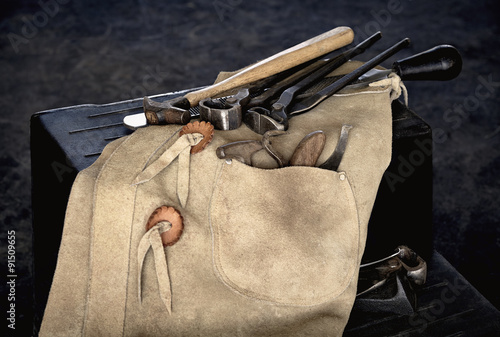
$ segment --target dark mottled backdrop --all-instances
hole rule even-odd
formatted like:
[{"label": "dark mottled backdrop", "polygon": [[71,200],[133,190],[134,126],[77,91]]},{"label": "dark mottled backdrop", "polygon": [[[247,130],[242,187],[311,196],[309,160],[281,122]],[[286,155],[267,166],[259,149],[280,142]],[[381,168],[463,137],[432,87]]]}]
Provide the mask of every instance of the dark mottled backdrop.
[{"label": "dark mottled backdrop", "polygon": [[[7,232],[15,229],[16,245],[17,300],[18,328],[30,325],[31,239],[29,119],[33,113],[43,110],[86,103],[106,103],[205,85],[212,82],[219,70],[233,70],[270,55],[308,38],[340,25],[353,27],[358,41],[379,29],[384,33],[385,47],[407,36],[412,39],[412,46],[398,55],[403,57],[443,43],[452,44],[461,51],[465,66],[459,78],[451,82],[435,83],[407,83],[411,108],[423,117],[434,129],[434,246],[476,287],[496,306],[500,307],[500,292],[488,281],[499,284],[500,229],[498,203],[500,187],[499,171],[500,163],[500,89],[499,14],[498,3],[493,0],[459,1],[408,0],[350,1],[255,0],[164,1],[142,0],[131,1],[21,0],[3,0],[0,6],[0,143],[0,242],[0,275],[7,275]],[[364,60],[381,51],[380,47],[365,54]],[[6,295],[2,294],[1,303],[6,304]],[[6,323],[3,309],[0,322]],[[2,290],[6,283],[2,277]]]}]

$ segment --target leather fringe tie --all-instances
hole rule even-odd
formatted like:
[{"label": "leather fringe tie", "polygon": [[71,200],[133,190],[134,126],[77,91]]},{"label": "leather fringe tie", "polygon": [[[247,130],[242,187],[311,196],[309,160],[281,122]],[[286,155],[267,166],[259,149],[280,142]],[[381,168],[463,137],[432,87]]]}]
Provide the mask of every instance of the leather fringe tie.
[{"label": "leather fringe tie", "polygon": [[388,78],[378,81],[369,84],[369,86],[383,86],[388,85],[392,86],[391,96],[391,100],[397,99],[401,94],[403,94],[404,102],[407,107],[408,105],[408,93],[406,88],[401,78],[394,73],[388,74]]},{"label": "leather fringe tie", "polygon": [[154,256],[155,267],[158,283],[160,297],[168,311],[171,315],[171,288],[167,261],[162,241],[161,234],[169,230],[172,226],[170,222],[166,221],[159,222],[146,232],[146,234],[141,238],[138,249],[138,287],[139,303],[142,303],[142,288],[141,284],[143,264],[146,256],[150,248],[152,248]]},{"label": "leather fringe tie", "polygon": [[179,156],[178,164],[177,195],[182,207],[185,207],[188,198],[189,188],[189,179],[190,153],[191,147],[196,145],[205,137],[199,133],[190,133],[183,135],[155,161],[143,170],[135,179],[132,185],[137,185],[147,182],[153,178],[165,168],[171,164]]}]

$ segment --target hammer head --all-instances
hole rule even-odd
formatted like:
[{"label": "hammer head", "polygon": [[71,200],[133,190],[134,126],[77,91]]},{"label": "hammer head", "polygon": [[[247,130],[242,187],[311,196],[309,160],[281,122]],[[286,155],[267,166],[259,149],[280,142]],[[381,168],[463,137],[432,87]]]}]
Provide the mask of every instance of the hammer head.
[{"label": "hammer head", "polygon": [[199,102],[200,118],[202,120],[207,121],[214,125],[215,128],[221,130],[231,130],[239,128],[242,122],[242,105],[244,105],[250,100],[250,90],[247,88],[241,88],[237,94],[226,98],[224,103],[218,99],[209,99],[211,98],[204,99]]},{"label": "hammer head", "polygon": [[200,115],[200,119],[204,121],[208,121],[213,124],[216,129],[221,130],[232,130],[236,129],[241,125],[242,119],[242,108],[240,104],[232,105],[227,103],[222,103],[221,101],[208,98],[200,101],[199,104]]},{"label": "hammer head", "polygon": [[191,118],[191,115],[189,110],[191,106],[189,100],[184,97],[177,97],[164,102],[156,102],[147,97],[144,97],[143,104],[145,116],[149,124],[185,124],[189,122]]}]

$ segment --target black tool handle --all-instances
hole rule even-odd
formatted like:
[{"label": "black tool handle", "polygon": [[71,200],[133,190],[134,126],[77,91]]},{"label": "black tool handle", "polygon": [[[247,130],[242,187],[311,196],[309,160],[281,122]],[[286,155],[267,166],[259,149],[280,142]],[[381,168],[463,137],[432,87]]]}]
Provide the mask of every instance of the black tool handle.
[{"label": "black tool handle", "polygon": [[[291,104],[291,103],[296,96],[298,92],[307,88],[333,71],[341,66],[352,58],[361,54],[364,52],[376,42],[381,39],[382,35],[381,32],[377,32],[354,47],[325,63],[325,65],[309,74],[299,82],[288,88],[283,92],[276,103],[286,107],[286,110]],[[272,114],[271,117],[276,118]]]},{"label": "black tool handle", "polygon": [[440,45],[420,53],[401,60],[399,60],[393,63],[393,70],[404,80],[435,80],[444,81],[454,79],[460,74],[462,67],[462,59],[460,54],[456,48],[450,45]]}]

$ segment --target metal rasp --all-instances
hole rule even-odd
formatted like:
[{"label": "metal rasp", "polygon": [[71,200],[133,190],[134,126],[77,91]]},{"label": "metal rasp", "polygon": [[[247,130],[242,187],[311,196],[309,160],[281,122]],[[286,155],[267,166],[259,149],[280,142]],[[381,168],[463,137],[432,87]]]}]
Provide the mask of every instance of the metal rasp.
[{"label": "metal rasp", "polygon": [[325,88],[308,98],[296,103],[292,108],[289,114],[290,116],[306,112],[314,107],[327,98],[339,91],[346,86],[357,80],[359,77],[398,52],[404,48],[408,47],[410,43],[410,38],[406,38],[386,50],[368,61],[364,64],[350,73],[346,74],[341,78]]},{"label": "metal rasp", "polygon": [[245,116],[245,124],[251,129],[259,134],[263,134],[272,129],[283,130],[287,130],[288,126],[288,113],[297,94],[311,86],[342,65],[352,58],[362,53],[370,47],[383,36],[381,33],[377,32],[353,48],[324,63],[324,65],[308,74],[302,75],[300,80],[295,83],[285,79],[281,85],[284,91],[280,95],[277,101],[273,103],[271,110],[260,106],[254,106],[248,110]]}]

